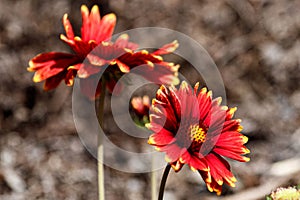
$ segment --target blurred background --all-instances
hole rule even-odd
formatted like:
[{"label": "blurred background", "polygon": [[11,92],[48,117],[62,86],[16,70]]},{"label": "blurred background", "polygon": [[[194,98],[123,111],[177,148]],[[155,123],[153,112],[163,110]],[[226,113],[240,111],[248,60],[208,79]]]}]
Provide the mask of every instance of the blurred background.
[{"label": "blurred background", "polygon": [[[208,52],[214,60],[222,76],[226,88],[228,106],[238,106],[236,117],[242,119],[243,131],[249,138],[249,144],[251,161],[247,163],[230,162],[238,181],[236,188],[224,188],[223,196],[219,197],[208,192],[199,175],[192,172],[186,167],[179,173],[171,173],[168,180],[164,199],[174,200],[197,199],[247,199],[264,199],[266,195],[279,186],[290,186],[300,184],[300,39],[300,0],[222,0],[218,1],[198,0],[166,0],[162,1],[114,0],[93,1],[65,0],[0,0],[0,199],[7,200],[30,199],[60,199],[77,200],[97,199],[97,172],[96,160],[88,153],[79,140],[72,117],[71,98],[73,89],[61,84],[55,91],[43,92],[41,84],[32,83],[33,74],[26,71],[30,59],[38,53],[52,51],[70,51],[69,47],[59,40],[59,34],[64,32],[61,20],[64,13],[68,13],[76,33],[79,35],[81,23],[80,4],[87,4],[90,9],[93,4],[99,4],[102,15],[113,11],[118,17],[115,33],[138,27],[156,26],[172,29],[186,34],[199,42]],[[106,167],[106,195],[109,200],[150,199],[150,175],[125,173]],[[191,73],[185,62],[178,60],[181,65],[180,72],[190,78],[193,84],[201,79],[197,74]],[[146,140],[135,143],[129,142],[122,145],[138,149],[142,145],[147,145]],[[107,122],[104,127],[110,134],[117,133],[118,129]],[[110,112],[106,110],[108,117]]]}]

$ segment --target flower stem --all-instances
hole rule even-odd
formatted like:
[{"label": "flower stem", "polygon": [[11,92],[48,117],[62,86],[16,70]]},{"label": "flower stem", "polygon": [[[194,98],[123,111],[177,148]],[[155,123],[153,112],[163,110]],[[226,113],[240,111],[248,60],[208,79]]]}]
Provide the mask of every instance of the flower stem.
[{"label": "flower stem", "polygon": [[171,165],[169,164],[167,164],[166,168],[165,168],[161,182],[159,193],[159,195],[158,200],[163,200],[163,197],[166,183],[169,172],[171,168]]},{"label": "flower stem", "polygon": [[[103,133],[101,132],[99,132],[98,137],[98,147],[97,151],[98,167],[98,196],[99,200],[105,200],[105,196],[104,177],[104,167],[103,162],[104,158],[103,139]],[[99,124],[102,130],[104,129],[103,126],[104,107],[106,87],[105,80],[106,79],[102,78],[101,83],[101,90],[100,97],[101,98],[97,99],[96,106],[96,111]]]},{"label": "flower stem", "polygon": [[156,176],[157,174],[155,170],[155,161],[153,156],[151,162],[152,166],[151,175],[151,198],[152,200],[156,200],[157,194],[157,176]]}]

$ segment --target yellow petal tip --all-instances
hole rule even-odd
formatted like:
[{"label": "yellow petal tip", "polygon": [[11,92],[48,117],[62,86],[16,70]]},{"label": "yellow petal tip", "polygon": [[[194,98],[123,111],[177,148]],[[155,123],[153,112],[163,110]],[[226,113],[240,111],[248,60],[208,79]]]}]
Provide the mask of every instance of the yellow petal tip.
[{"label": "yellow petal tip", "polygon": [[241,136],[243,143],[244,144],[248,142],[248,137],[243,135],[244,136]]},{"label": "yellow petal tip", "polygon": [[89,12],[88,7],[87,6],[83,4],[81,7],[81,11],[84,12],[90,13]]},{"label": "yellow petal tip", "polygon": [[41,77],[39,75],[35,74],[33,78],[33,82],[40,82],[41,81]]}]

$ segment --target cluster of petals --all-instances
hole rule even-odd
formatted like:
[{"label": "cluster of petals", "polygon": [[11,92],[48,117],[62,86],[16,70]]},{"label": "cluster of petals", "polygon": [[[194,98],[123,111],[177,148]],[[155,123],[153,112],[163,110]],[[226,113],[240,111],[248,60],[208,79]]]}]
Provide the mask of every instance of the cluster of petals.
[{"label": "cluster of petals", "polygon": [[[127,73],[134,67],[139,67],[134,72],[153,82],[160,84],[174,84],[178,83],[177,73],[179,66],[172,63],[165,62],[160,55],[171,53],[178,47],[177,40],[171,43],[163,46],[155,52],[150,53],[145,50],[138,51],[138,45],[129,41],[128,34],[121,34],[113,43],[112,36],[116,22],[116,18],[115,14],[107,14],[101,18],[98,6],[93,6],[90,13],[87,7],[84,4],[81,8],[82,22],[81,37],[75,35],[67,14],[63,16],[63,23],[66,35],[61,34],[60,39],[72,48],[73,53],[54,52],[42,53],[36,56],[30,60],[28,70],[34,72],[33,82],[38,82],[45,81],[44,89],[48,90],[56,88],[63,79],[69,87],[74,84],[74,79],[77,75],[81,79],[80,83],[82,92],[90,98],[94,98],[100,95],[101,88],[101,84],[98,84],[100,76],[96,74],[105,71],[106,86],[111,92],[122,74]],[[91,91],[92,86],[96,84],[97,88],[96,91]]]},{"label": "cluster of petals", "polygon": [[199,172],[206,184],[209,191],[215,192],[219,195],[221,194],[223,182],[233,187],[235,186],[236,179],[232,173],[229,164],[224,157],[243,162],[249,161],[249,158],[243,155],[250,152],[244,144],[247,142],[248,138],[241,133],[242,127],[239,119],[232,119],[236,108],[230,108],[221,105],[221,98],[212,99],[212,92],[205,88],[199,89],[199,83],[197,83],[193,89],[186,82],[182,82],[180,88],[161,86],[152,102],[150,110],[150,123],[146,125],[153,133],[149,138],[148,143],[155,146],[158,151],[165,152],[166,156],[166,160],[177,173],[185,163],[193,170]]},{"label": "cluster of petals", "polygon": [[133,97],[131,101],[131,105],[134,112],[139,118],[143,118],[144,116],[148,116],[149,114],[150,104],[150,100],[149,96],[146,95],[142,97]]}]

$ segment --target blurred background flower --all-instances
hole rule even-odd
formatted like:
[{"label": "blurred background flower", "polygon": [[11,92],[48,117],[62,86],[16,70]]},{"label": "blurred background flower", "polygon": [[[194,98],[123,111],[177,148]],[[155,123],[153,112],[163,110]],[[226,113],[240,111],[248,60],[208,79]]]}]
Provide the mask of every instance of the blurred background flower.
[{"label": "blurred background flower", "polygon": [[147,123],[149,122],[149,114],[150,104],[150,100],[149,96],[145,95],[143,96],[134,97],[131,99],[131,103],[133,114],[134,115],[133,118],[136,123],[137,124],[143,126]]}]

